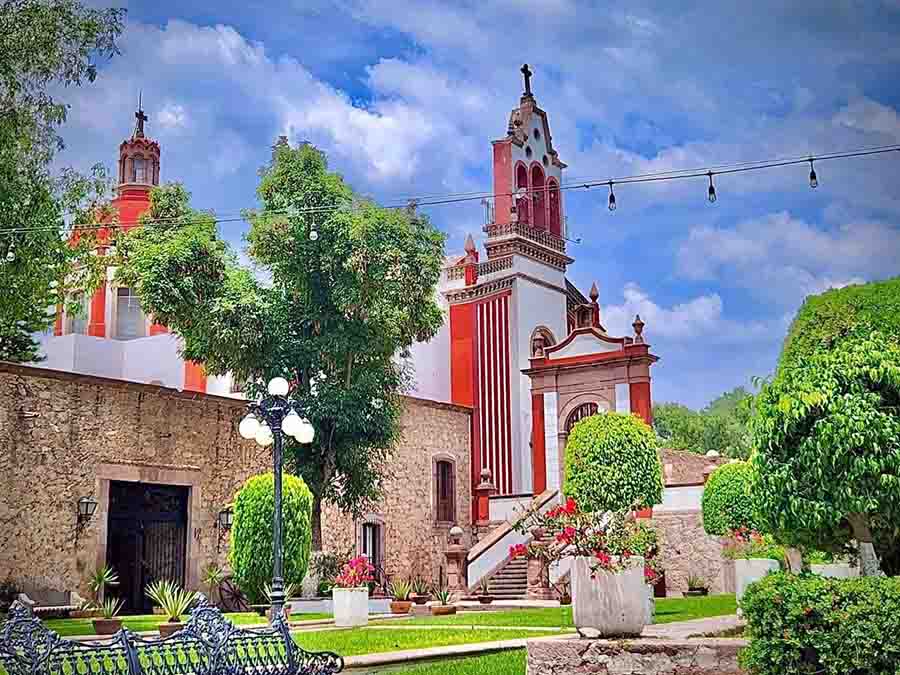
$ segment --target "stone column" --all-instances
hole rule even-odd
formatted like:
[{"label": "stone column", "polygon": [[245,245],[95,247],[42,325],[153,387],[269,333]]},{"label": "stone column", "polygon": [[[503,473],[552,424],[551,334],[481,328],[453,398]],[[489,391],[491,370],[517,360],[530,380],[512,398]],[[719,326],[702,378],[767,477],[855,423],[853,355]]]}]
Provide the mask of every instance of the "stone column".
[{"label": "stone column", "polygon": [[458,526],[454,526],[449,533],[449,542],[445,554],[447,565],[448,589],[452,592],[458,594],[467,594],[468,588],[466,577],[466,558],[468,551],[466,547],[462,545],[461,540],[464,531]]},{"label": "stone column", "polygon": [[477,517],[476,526],[487,526],[490,522],[490,509],[489,498],[497,490],[492,482],[492,474],[490,468],[486,467],[481,470],[481,481],[475,489],[476,500],[477,504]]},{"label": "stone column", "polygon": [[528,599],[537,600],[551,600],[555,598],[549,584],[549,572],[545,567],[543,561],[534,557],[529,557],[527,565],[527,595]]}]

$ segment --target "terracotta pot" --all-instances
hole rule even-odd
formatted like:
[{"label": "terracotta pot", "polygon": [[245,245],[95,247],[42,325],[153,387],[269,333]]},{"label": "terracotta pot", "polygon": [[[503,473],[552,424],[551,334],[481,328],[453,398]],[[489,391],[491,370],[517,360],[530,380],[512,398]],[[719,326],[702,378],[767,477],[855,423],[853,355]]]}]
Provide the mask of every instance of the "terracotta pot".
[{"label": "terracotta pot", "polygon": [[158,628],[160,637],[166,638],[184,627],[184,623],[179,621],[172,621],[168,622],[164,622],[159,624]]},{"label": "terracotta pot", "polygon": [[567,594],[564,594],[560,596],[559,602],[561,606],[566,606],[571,605],[572,601],[571,595]]},{"label": "terracotta pot", "polygon": [[490,595],[479,595],[477,596],[479,603],[484,604],[491,604],[494,598]]},{"label": "terracotta pot", "polygon": [[94,618],[92,622],[96,635],[112,635],[118,632],[122,627],[122,620],[117,618],[106,619],[104,618]]},{"label": "terracotta pot", "polygon": [[410,597],[413,602],[417,605],[422,605],[426,604],[430,596],[423,594],[422,595],[416,594],[412,594]]},{"label": "terracotta pot", "polygon": [[430,607],[432,615],[436,616],[440,616],[456,614],[458,608],[454,605],[433,605]]},{"label": "terracotta pot", "polygon": [[400,615],[409,613],[413,603],[407,600],[395,600],[390,603],[391,614],[396,614],[401,614]]}]

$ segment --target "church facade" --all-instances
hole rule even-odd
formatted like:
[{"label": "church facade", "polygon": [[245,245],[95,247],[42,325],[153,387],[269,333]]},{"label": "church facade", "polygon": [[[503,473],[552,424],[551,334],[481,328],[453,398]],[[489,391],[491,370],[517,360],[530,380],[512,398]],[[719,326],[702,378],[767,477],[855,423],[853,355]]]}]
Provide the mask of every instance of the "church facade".
[{"label": "church facade", "polygon": [[[651,423],[651,353],[638,316],[631,336],[609,336],[602,323],[596,286],[585,296],[565,275],[573,260],[568,254],[563,182],[565,165],[554,148],[548,114],[537,105],[525,67],[525,90],[508,117],[506,135],[492,142],[494,198],[487,211],[482,248],[469,235],[462,253],[447,256],[437,293],[446,320],[433,340],[412,346],[409,356],[417,384],[405,401],[401,437],[382,501],[358,520],[325,505],[322,540],[326,549],[366,554],[386,573],[446,580],[450,529],[460,526],[462,585],[471,589],[482,579],[498,577],[508,565],[509,520],[533,498],[548,503],[559,498],[568,432],[579,419],[603,410],[634,412]],[[122,505],[155,494],[153,509],[175,504],[164,517],[182,524],[169,543],[179,578],[196,589],[203,565],[226,561],[225,511],[243,479],[268,468],[269,459],[236,434],[244,399],[229,377],[209,377],[200,365],[181,360],[176,337],[143,313],[130,289],[117,285],[111,269],[104,285],[83,301],[84,313],[58,316],[53,336],[44,337],[45,363],[0,369],[0,434],[3,474],[14,485],[43,472],[58,493],[8,489],[0,500],[0,520],[8,523],[25,512],[32,520],[0,537],[0,559],[30,592],[52,598],[68,591],[84,591],[91,572],[104,562],[147,567],[146,542],[114,540],[119,527],[136,529],[137,520],[154,514]],[[149,204],[150,189],[159,184],[162,152],[158,143],[145,136],[146,116],[139,109],[133,134],[120,145],[116,206],[122,228],[134,227]],[[104,400],[116,402],[115,430],[102,428]],[[68,557],[53,574],[37,573],[43,558],[58,561],[60,552]],[[681,514],[680,497],[669,495],[660,509]],[[97,513],[85,520],[76,512],[84,499],[94,504]],[[52,420],[49,430],[33,426],[31,415]],[[697,479],[674,486],[696,492]],[[42,450],[36,455],[27,453],[36,438]],[[37,528],[44,533],[39,542],[27,533]]]}]

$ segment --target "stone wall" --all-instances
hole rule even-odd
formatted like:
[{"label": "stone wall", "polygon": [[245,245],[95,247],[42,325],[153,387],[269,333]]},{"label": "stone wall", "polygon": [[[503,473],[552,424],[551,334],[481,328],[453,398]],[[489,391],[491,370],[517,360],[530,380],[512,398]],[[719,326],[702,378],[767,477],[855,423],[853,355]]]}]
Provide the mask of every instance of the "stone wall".
[{"label": "stone wall", "polygon": [[[0,363],[0,577],[10,575],[20,587],[40,598],[74,590],[87,597],[87,580],[97,567],[105,562],[109,484],[112,479],[189,486],[186,585],[198,588],[202,567],[213,561],[224,564],[228,541],[219,544],[218,514],[246,478],[269,468],[271,452],[239,437],[236,426],[245,408],[240,401],[159,387]],[[76,537],[77,499],[90,496],[99,503],[94,517]]]},{"label": "stone wall", "polygon": [[565,639],[544,638],[527,640],[527,675],[698,675],[736,675],[744,672],[738,666],[738,652],[747,645],[747,640],[720,638],[677,640],[624,640],[620,641],[570,638]]},{"label": "stone wall", "polygon": [[[109,481],[134,481],[189,486],[186,585],[198,589],[203,568],[210,562],[226,563],[227,536],[220,537],[217,515],[249,476],[271,469],[271,450],[240,438],[236,427],[245,410],[243,401],[85,375],[0,363],[0,581],[10,576],[17,585],[37,598],[58,602],[67,590],[87,596],[87,579],[106,559]],[[394,473],[387,481],[388,494],[377,514],[385,519],[387,570],[431,576],[440,568],[449,524],[434,524],[432,463],[436,457],[456,462],[456,517],[465,528],[471,515],[469,452],[470,411],[465,408],[409,398],[405,403],[402,440],[396,452]],[[356,524],[326,505],[324,527],[326,547],[355,548]],[[77,499],[90,496],[99,503],[94,517],[76,537]]]},{"label": "stone wall", "polygon": [[419,576],[434,582],[446,567],[444,555],[450,523],[437,523],[435,519],[435,487],[434,464],[439,458],[455,462],[456,521],[465,531],[463,544],[471,545],[471,499],[470,442],[471,412],[468,408],[407,397],[402,420],[402,442],[395,452],[393,471],[385,486],[385,498],[359,522],[328,505],[323,510],[323,546],[329,550],[360,552],[360,523],[367,518],[382,525],[384,558],[384,568],[388,575]]},{"label": "stone wall", "polygon": [[734,576],[728,561],[723,558],[720,538],[707,535],[703,529],[702,512],[697,510],[654,512],[652,522],[659,535],[662,563],[665,573],[667,594],[679,594],[687,589],[687,576],[693,574],[705,578],[710,585],[710,593],[734,593]]}]

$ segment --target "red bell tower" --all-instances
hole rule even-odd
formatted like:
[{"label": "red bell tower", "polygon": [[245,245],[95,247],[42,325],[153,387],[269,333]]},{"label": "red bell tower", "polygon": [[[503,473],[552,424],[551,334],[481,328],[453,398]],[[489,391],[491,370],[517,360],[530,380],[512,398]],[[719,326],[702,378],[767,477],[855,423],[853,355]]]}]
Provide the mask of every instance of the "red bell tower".
[{"label": "red bell tower", "polygon": [[120,144],[119,151],[117,196],[112,202],[118,213],[120,224],[125,231],[135,225],[139,216],[149,208],[149,194],[152,187],[159,184],[160,158],[160,147],[157,141],[145,137],[144,125],[148,118],[143,111],[140,99],[138,109],[135,113],[136,123],[131,137]]}]

